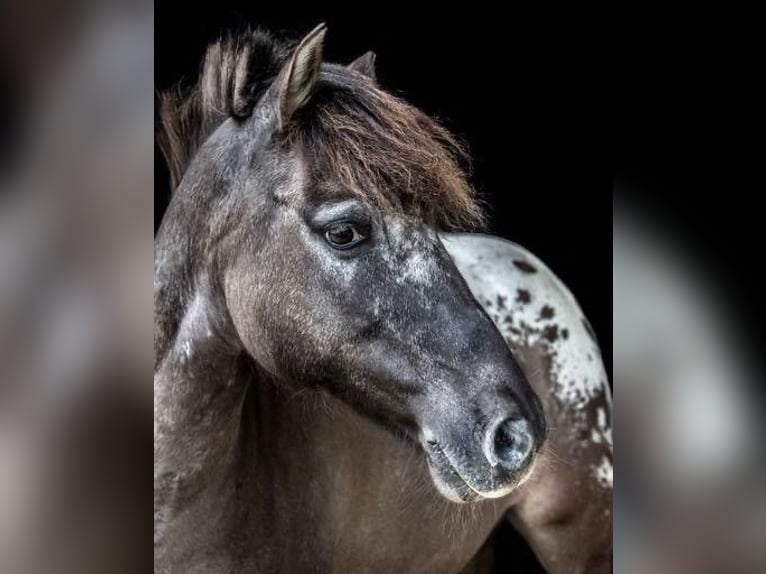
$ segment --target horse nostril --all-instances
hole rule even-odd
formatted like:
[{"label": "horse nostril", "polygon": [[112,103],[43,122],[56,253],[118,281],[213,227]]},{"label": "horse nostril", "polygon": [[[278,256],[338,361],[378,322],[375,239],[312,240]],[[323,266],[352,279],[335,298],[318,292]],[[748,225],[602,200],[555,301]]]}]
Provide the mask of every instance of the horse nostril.
[{"label": "horse nostril", "polygon": [[494,435],[490,438],[487,455],[490,462],[494,466],[499,464],[503,469],[509,472],[516,472],[525,466],[533,450],[534,442],[529,424],[524,418],[507,418],[494,427]]}]

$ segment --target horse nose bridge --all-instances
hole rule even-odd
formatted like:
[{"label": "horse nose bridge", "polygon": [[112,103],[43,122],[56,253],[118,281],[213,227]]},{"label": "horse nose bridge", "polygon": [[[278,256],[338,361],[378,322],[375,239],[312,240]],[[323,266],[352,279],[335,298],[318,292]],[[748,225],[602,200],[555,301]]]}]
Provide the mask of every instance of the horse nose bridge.
[{"label": "horse nose bridge", "polygon": [[459,312],[451,312],[450,319],[457,328],[456,338],[462,341],[463,345],[468,352],[479,360],[490,359],[494,361],[505,361],[512,355],[501,333],[480,305],[472,300],[466,305],[459,307]]},{"label": "horse nose bridge", "polygon": [[[451,389],[450,393],[464,402],[495,403],[509,401],[523,403],[526,395],[533,392],[523,372],[500,334],[488,329],[478,321],[473,325],[456,333],[443,333],[433,329],[434,337],[431,343],[420,347],[423,352],[413,358],[421,368],[431,372],[431,380]],[[491,410],[488,404],[484,410]]]},{"label": "horse nose bridge", "polygon": [[481,412],[481,417],[495,416],[498,411],[515,409],[524,416],[534,419],[536,407],[532,400],[534,393],[527,379],[502,335],[490,318],[475,300],[457,301],[460,293],[441,293],[439,304],[431,310],[429,319],[421,323],[421,335],[418,342],[420,351],[414,359],[422,371],[430,373],[428,377],[434,398],[451,401],[462,408],[476,409]]}]

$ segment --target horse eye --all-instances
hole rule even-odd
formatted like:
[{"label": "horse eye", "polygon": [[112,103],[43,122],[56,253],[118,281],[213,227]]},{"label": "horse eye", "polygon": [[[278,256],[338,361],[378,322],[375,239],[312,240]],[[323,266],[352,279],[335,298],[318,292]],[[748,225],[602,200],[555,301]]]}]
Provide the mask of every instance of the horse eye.
[{"label": "horse eye", "polygon": [[363,234],[359,232],[355,226],[349,223],[337,223],[329,227],[325,233],[325,238],[331,246],[337,249],[348,249],[355,246],[367,238]]}]

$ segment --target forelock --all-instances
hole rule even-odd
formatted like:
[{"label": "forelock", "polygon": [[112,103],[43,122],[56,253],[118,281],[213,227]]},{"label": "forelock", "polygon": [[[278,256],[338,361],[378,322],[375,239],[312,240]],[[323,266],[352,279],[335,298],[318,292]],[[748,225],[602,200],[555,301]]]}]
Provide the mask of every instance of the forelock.
[{"label": "forelock", "polygon": [[347,192],[386,209],[416,215],[442,229],[474,228],[483,224],[483,214],[473,188],[469,185],[466,174],[470,166],[469,157],[460,142],[438,122],[403,100],[377,87],[373,81],[363,75],[339,66],[325,65],[320,78],[320,84],[309,105],[296,116],[289,128],[291,141],[298,144],[309,157],[319,176],[323,173],[332,178]]}]

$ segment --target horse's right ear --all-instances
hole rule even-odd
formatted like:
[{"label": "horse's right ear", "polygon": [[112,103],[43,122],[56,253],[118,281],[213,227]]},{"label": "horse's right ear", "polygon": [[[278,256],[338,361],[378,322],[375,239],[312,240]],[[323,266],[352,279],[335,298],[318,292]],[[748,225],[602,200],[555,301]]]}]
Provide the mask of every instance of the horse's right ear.
[{"label": "horse's right ear", "polygon": [[279,129],[283,129],[293,114],[308,102],[318,79],[322,57],[323,42],[326,31],[326,24],[320,24],[304,37],[278,75],[273,85],[274,91],[272,95]]}]

